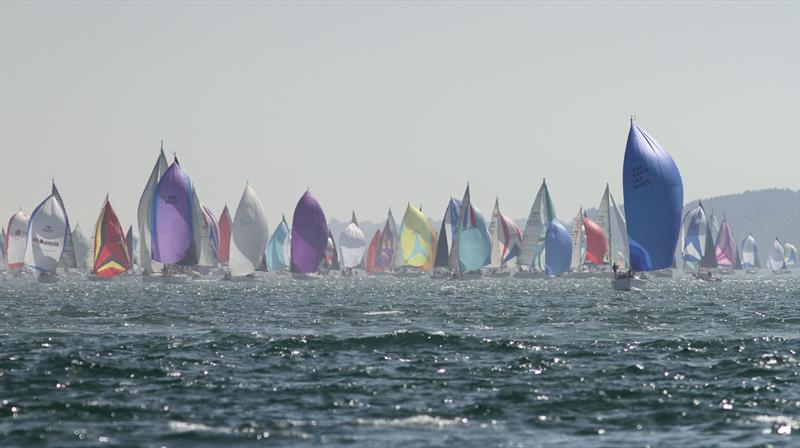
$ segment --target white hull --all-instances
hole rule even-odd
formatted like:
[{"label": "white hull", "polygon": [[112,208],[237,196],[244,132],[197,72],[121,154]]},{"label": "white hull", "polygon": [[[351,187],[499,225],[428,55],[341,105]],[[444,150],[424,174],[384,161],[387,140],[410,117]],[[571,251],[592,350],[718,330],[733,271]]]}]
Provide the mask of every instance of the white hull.
[{"label": "white hull", "polygon": [[624,291],[639,290],[646,285],[646,281],[642,279],[635,277],[626,277],[622,278],[612,279],[612,285],[614,289],[620,291]]}]

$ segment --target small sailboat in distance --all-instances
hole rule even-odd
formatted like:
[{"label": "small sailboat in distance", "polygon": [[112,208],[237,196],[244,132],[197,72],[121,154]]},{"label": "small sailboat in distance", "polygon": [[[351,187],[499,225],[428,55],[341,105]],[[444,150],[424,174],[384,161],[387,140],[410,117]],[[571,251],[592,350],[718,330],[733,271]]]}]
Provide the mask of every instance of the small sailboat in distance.
[{"label": "small sailboat in distance", "polygon": [[268,271],[275,273],[279,273],[284,271],[290,266],[290,231],[284,215],[282,219],[269,240],[266,248],[265,259]]},{"label": "small sailboat in distance", "polygon": [[161,178],[156,187],[153,197],[152,227],[148,229],[151,234],[151,256],[152,260],[163,264],[161,279],[171,282],[182,282],[192,278],[185,272],[198,263],[198,256],[193,233],[193,211],[194,200],[192,183],[188,175],[181,167],[176,157],[173,162]]},{"label": "small sailboat in distance", "polygon": [[320,265],[324,257],[329,233],[326,218],[321,206],[316,198],[307,190],[300,198],[294,210],[291,234],[291,272],[295,274],[295,278],[309,278],[318,273]]},{"label": "small sailboat in distance", "polygon": [[684,217],[682,226],[683,232],[682,259],[686,268],[695,273],[699,268],[700,263],[706,250],[706,233],[707,223],[705,214],[702,205],[698,204],[696,207],[688,211]]},{"label": "small sailboat in distance", "polygon": [[56,270],[59,265],[64,248],[67,230],[66,223],[66,214],[56,196],[52,193],[35,208],[30,217],[25,248],[24,260],[25,264],[39,272],[38,280],[42,283],[51,283],[57,281]]},{"label": "small sailboat in distance", "polygon": [[230,248],[228,266],[231,279],[254,278],[254,273],[262,262],[269,237],[269,230],[265,212],[262,202],[248,183],[245,187],[235,213],[231,228]]},{"label": "small sailboat in distance", "polygon": [[364,254],[367,247],[367,242],[364,233],[360,228],[353,210],[350,222],[340,234],[340,241],[342,260],[342,265],[344,269],[344,275],[352,275],[353,269],[361,266],[364,258]]},{"label": "small sailboat in distance", "polygon": [[570,236],[570,233],[558,220],[554,219],[548,224],[545,239],[545,273],[549,276],[557,276],[569,271],[573,253],[573,242]]},{"label": "small sailboat in distance", "polygon": [[129,226],[128,230],[125,235],[125,240],[127,245],[127,249],[130,262],[130,265],[128,271],[133,272],[136,265],[139,265],[138,252],[136,249],[138,248],[138,235],[133,230],[133,226]]},{"label": "small sailboat in distance", "polygon": [[715,254],[718,267],[723,271],[731,272],[736,263],[736,257],[737,253],[736,248],[736,244],[726,218],[724,216],[723,218],[715,244]]},{"label": "small sailboat in distance", "polygon": [[623,166],[623,182],[624,202],[629,248],[631,270],[628,275],[617,276],[613,281],[614,289],[627,290],[643,285],[642,281],[635,276],[635,272],[644,272],[668,268],[672,265],[680,233],[683,203],[683,185],[679,170],[669,153],[631,119]]},{"label": "small sailboat in distance", "polygon": [[88,279],[95,280],[108,280],[118,275],[126,272],[131,268],[130,257],[128,250],[128,246],[123,229],[109,200],[107,194],[95,227],[94,247],[92,248],[93,258],[92,272]]},{"label": "small sailboat in distance", "polygon": [[168,168],[168,164],[163,149],[163,142],[156,162],[153,168],[140,198],[137,211],[137,224],[140,236],[138,249],[140,266],[142,271],[142,275],[147,276],[154,273],[160,272],[162,268],[162,264],[152,260],[152,238],[151,229],[153,222],[153,199],[156,188],[161,178]]},{"label": "small sailboat in distance", "polygon": [[436,235],[421,210],[413,206],[409,202],[402,220],[400,230],[400,251],[405,265],[395,274],[402,276],[419,276],[430,264],[435,255],[436,243]]},{"label": "small sailboat in distance", "polygon": [[483,214],[471,202],[469,183],[466,188],[459,212],[456,236],[456,242],[450,254],[450,258],[457,257],[458,263],[457,277],[462,278],[466,277],[475,278],[482,276],[481,269],[490,263],[492,241]]},{"label": "small sailboat in distance", "polygon": [[793,244],[786,242],[784,245],[784,269],[793,269],[797,264],[797,249]]},{"label": "small sailboat in distance", "polygon": [[758,247],[756,241],[752,235],[748,235],[741,243],[741,260],[742,268],[751,273],[757,272],[760,265],[758,258]]},{"label": "small sailboat in distance", "polygon": [[767,263],[767,268],[774,273],[781,273],[785,266],[784,263],[784,248],[780,241],[776,238],[773,242],[768,254]]},{"label": "small sailboat in distance", "polygon": [[508,270],[507,263],[517,257],[520,251],[522,240],[522,234],[519,228],[514,221],[500,211],[499,204],[499,198],[496,199],[489,227],[489,232],[492,243],[492,248],[490,256],[489,271],[489,275],[495,277],[505,277],[510,275],[510,271]]},{"label": "small sailboat in distance", "polygon": [[432,278],[448,278],[453,274],[449,271],[455,271],[457,268],[457,259],[449,257],[451,249],[455,243],[455,238],[460,207],[460,201],[451,197],[446,208],[438,235],[437,244],[433,266],[433,271]]},{"label": "small sailboat in distance", "polygon": [[17,270],[25,266],[25,250],[28,231],[29,216],[21,210],[11,216],[8,225],[5,243],[3,250],[5,251],[7,266],[9,270]]},{"label": "small sailboat in distance", "polygon": [[367,249],[365,260],[365,268],[366,272],[371,274],[381,272],[382,268],[379,267],[377,263],[377,255],[381,239],[381,230],[377,229]]},{"label": "small sailboat in distance", "polygon": [[231,230],[232,222],[228,208],[226,203],[223,209],[218,222],[219,239],[218,256],[218,262],[224,266],[228,265],[229,259],[231,236]]},{"label": "small sailboat in distance", "polygon": [[517,257],[519,270],[514,276],[523,278],[541,276],[545,269],[544,261],[545,257],[545,238],[548,224],[556,217],[554,206],[545,180],[543,180],[530,211],[523,234],[522,244],[519,256]]}]

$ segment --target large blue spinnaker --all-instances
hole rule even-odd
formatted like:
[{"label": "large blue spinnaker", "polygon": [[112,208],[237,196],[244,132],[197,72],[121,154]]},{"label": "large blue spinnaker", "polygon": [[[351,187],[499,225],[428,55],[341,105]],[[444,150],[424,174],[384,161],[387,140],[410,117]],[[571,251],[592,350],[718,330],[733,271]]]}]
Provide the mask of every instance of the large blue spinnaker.
[{"label": "large blue spinnaker", "polygon": [[624,204],[630,251],[631,265],[634,271],[649,271],[667,268],[672,265],[681,227],[681,215],[683,200],[683,188],[681,176],[677,166],[668,152],[643,130],[631,121],[624,160],[623,178]]}]

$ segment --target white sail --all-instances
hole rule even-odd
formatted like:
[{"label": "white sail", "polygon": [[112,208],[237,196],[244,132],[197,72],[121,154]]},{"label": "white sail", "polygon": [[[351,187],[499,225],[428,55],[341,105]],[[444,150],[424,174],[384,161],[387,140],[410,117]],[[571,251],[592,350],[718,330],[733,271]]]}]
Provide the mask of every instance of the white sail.
[{"label": "white sail", "polygon": [[608,247],[606,256],[604,261],[610,264],[617,263],[621,268],[627,265],[629,247],[627,239],[627,230],[624,218],[611,193],[607,184],[602,200],[598,208],[597,223],[606,234]]},{"label": "white sail", "polygon": [[367,242],[363,232],[359,227],[354,212],[353,213],[351,221],[340,235],[340,245],[339,247],[343,268],[354,268],[360,266],[367,246]]},{"label": "white sail", "polygon": [[217,256],[213,238],[214,233],[211,227],[217,224],[207,216],[204,207],[200,201],[197,194],[196,188],[193,187],[192,195],[193,207],[192,205],[193,224],[192,228],[195,248],[197,252],[197,266],[206,267],[214,267],[217,263]]},{"label": "white sail", "polygon": [[556,218],[554,208],[550,198],[546,182],[543,180],[535,199],[528,217],[523,235],[523,240],[521,250],[518,259],[518,263],[522,266],[533,267],[540,270],[544,270],[544,241],[547,229],[547,224],[551,221]]},{"label": "white sail", "polygon": [[63,252],[67,230],[65,213],[56,197],[52,193],[35,209],[30,218],[24,259],[26,265],[44,272],[54,272],[58,266]]},{"label": "white sail", "polygon": [[77,259],[74,247],[69,219],[62,197],[54,182],[52,184],[52,193],[58,202],[65,215],[66,227],[66,235],[63,252],[59,261],[59,266],[63,268],[74,268],[78,267]]},{"label": "white sail", "polygon": [[160,272],[163,267],[161,263],[152,261],[151,254],[151,228],[152,200],[157,185],[162,176],[168,168],[168,164],[163,151],[163,143],[162,148],[139,201],[137,215],[137,222],[140,236],[139,243],[139,248],[140,254],[139,259],[142,271],[147,274],[155,272]]},{"label": "white sail", "polygon": [[249,184],[247,184],[238,205],[231,228],[231,241],[230,246],[229,269],[232,276],[243,276],[251,274],[261,265],[264,255],[267,242],[269,238],[269,229],[263,204]]},{"label": "white sail", "polygon": [[9,222],[8,229],[6,236],[6,245],[3,249],[6,254],[6,261],[9,269],[17,269],[23,267],[25,263],[24,259],[27,236],[28,232],[29,216],[20,210],[12,216]]},{"label": "white sail", "polygon": [[395,238],[394,245],[394,250],[392,258],[391,267],[400,267],[405,265],[400,248],[400,237],[398,227],[390,209],[388,215],[387,221],[393,234]]},{"label": "white sail", "polygon": [[571,261],[570,264],[570,269],[575,270],[579,269],[584,262],[585,252],[585,244],[583,218],[583,208],[581,207],[571,227],[571,236],[573,244]]},{"label": "white sail", "polygon": [[742,267],[746,269],[752,268],[757,265],[756,258],[756,242],[752,235],[748,235],[742,243],[741,260]]},{"label": "white sail", "polygon": [[784,250],[783,246],[778,239],[775,239],[770,249],[768,254],[767,265],[768,269],[773,271],[777,271],[784,267]]},{"label": "white sail", "polygon": [[492,249],[490,255],[490,260],[489,267],[498,268],[502,265],[502,256],[501,254],[502,250],[500,239],[500,236],[497,231],[500,227],[500,220],[499,199],[496,198],[489,226],[489,233],[492,239]]},{"label": "white sail", "polygon": [[[459,260],[459,244],[461,229],[462,227],[461,222],[465,213],[466,207],[469,207],[470,203],[470,197],[469,186],[468,184],[460,204],[458,212],[456,215],[455,226],[455,230],[448,260],[448,267],[452,269],[460,271]],[[451,205],[453,204],[451,200]]]},{"label": "white sail", "polygon": [[85,269],[91,265],[90,258],[91,258],[89,242],[82,232],[80,224],[76,224],[75,228],[72,231],[72,238],[75,251],[76,260],[78,268]]}]

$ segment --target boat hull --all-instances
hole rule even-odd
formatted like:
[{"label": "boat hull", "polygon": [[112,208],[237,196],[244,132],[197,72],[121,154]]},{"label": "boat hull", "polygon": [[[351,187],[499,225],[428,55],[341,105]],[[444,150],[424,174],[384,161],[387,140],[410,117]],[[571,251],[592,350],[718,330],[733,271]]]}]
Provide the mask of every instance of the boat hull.
[{"label": "boat hull", "polygon": [[642,288],[646,285],[646,281],[637,277],[626,277],[624,278],[620,278],[612,279],[612,285],[615,290],[622,291],[640,290]]}]

